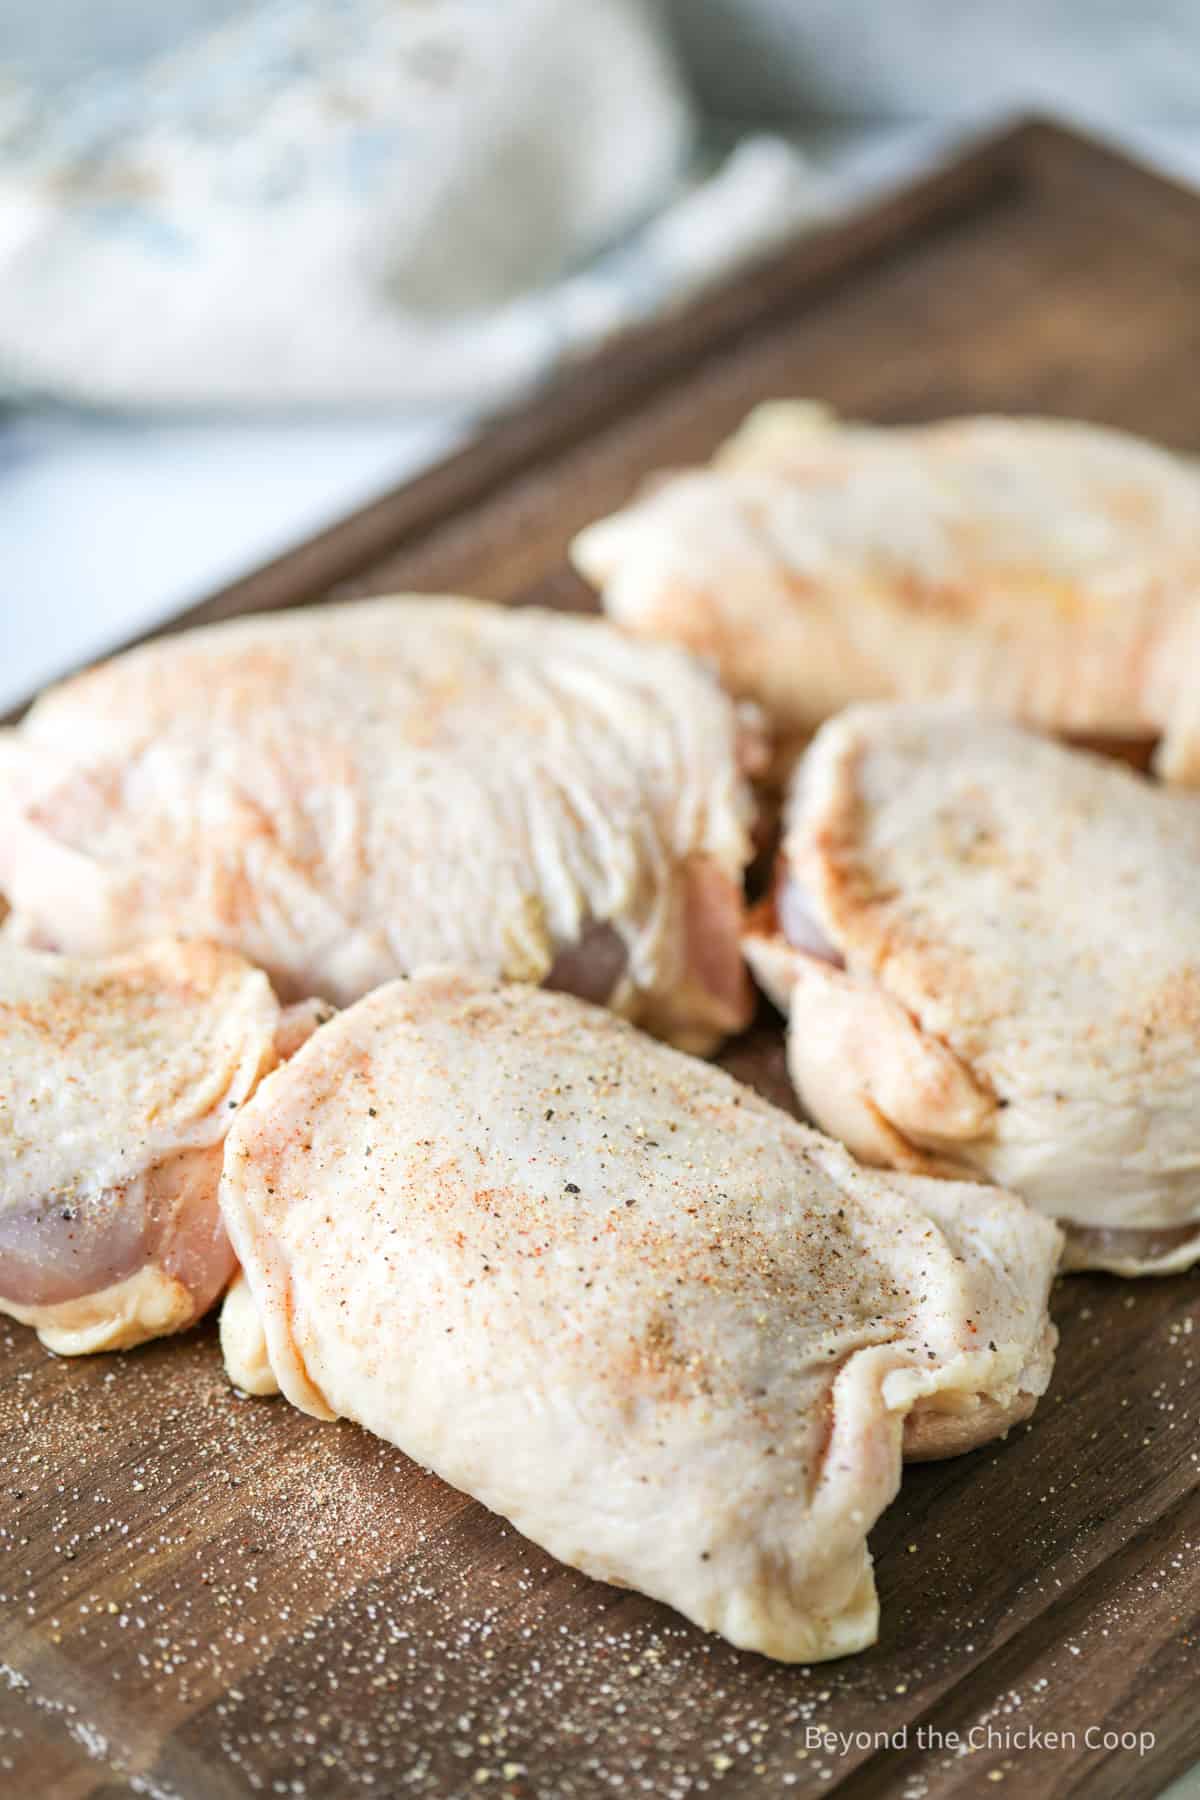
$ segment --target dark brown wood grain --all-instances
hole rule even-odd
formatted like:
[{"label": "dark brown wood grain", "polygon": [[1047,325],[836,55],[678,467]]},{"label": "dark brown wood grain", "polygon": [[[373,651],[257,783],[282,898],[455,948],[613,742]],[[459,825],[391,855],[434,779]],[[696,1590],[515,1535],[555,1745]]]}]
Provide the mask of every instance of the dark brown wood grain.
[{"label": "dark brown wood grain", "polygon": [[[646,1600],[587,1581],[365,1433],[230,1394],[211,1327],[124,1357],[55,1361],[22,1329],[0,1327],[0,1795],[91,1797],[132,1793],[211,1800],[275,1793],[321,1796],[753,1796],[1151,1796],[1200,1753],[1200,1275],[1139,1284],[1073,1277],[1056,1294],[1063,1342],[1053,1388],[1034,1419],[1001,1446],[907,1472],[901,1496],[873,1534],[884,1617],[880,1645],[857,1659],[796,1671],[735,1651]],[[566,607],[591,604],[563,561],[568,536],[660,465],[703,456],[756,400],[801,392],[883,421],[986,408],[1053,411],[1125,426],[1200,451],[1200,200],[1050,126],[1030,125],[995,142],[897,199],[797,245],[573,371],[463,454],[187,615],[186,623],[358,592],[421,586]],[[781,1034],[767,1009],[725,1063],[786,1104]],[[814,1730],[908,1734],[908,1745],[805,1746]],[[1086,1743],[1088,1730],[1154,1734],[1147,1754]],[[1075,1745],[1022,1749],[1013,1732],[1075,1733]],[[966,1757],[946,1745],[975,1731],[985,1742]]]}]

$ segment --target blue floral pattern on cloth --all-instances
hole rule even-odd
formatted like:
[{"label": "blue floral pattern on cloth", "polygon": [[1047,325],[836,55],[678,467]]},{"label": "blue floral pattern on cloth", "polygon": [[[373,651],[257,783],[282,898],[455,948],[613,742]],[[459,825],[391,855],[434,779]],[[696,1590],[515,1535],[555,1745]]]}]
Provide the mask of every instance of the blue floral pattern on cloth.
[{"label": "blue floral pattern on cloth", "polygon": [[632,0],[274,0],[133,73],[91,78],[55,95],[0,94],[0,382],[11,397],[45,395],[107,406],[247,410],[275,407],[490,405],[605,331],[650,311],[819,208],[819,189],[803,159],[777,140],[752,141],[714,174],[698,167],[692,109],[651,13]]}]

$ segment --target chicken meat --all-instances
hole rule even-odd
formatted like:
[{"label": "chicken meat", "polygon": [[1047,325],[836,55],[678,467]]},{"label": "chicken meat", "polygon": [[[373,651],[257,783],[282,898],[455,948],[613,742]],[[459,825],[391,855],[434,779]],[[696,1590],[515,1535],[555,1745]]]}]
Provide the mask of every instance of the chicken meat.
[{"label": "chicken meat", "polygon": [[737,1644],[793,1661],[838,1656],[874,1641],[878,1609],[866,1534],[898,1488],[902,1454],[942,1455],[973,1446],[1027,1415],[1049,1380],[1055,1336],[1045,1305],[1062,1238],[1056,1227],[1004,1192],[871,1171],[719,1070],[652,1041],[609,1013],[571,998],[451,970],[387,985],[342,1014],[258,1090],[228,1139],[221,1205],[243,1271],[221,1317],[228,1372],[241,1388],[282,1392],[313,1416],[353,1418],[492,1508],[568,1564],[664,1600]]},{"label": "chicken meat", "polygon": [[822,728],[793,777],[774,897],[747,930],[747,956],[762,986],[790,1016],[789,1065],[801,1102],[813,1119],[873,1164],[1001,1183],[1067,1227],[1067,1266],[1131,1274],[1172,1272],[1200,1258],[1200,803],[1190,792],[1167,790],[1117,763],[1000,722],[934,704],[853,708]]},{"label": "chicken meat", "polygon": [[730,691],[761,702],[785,745],[794,747],[843,706],[864,700],[953,698],[1068,735],[1144,743],[1161,738],[1160,770],[1171,779],[1200,781],[1200,724],[1185,649],[1200,620],[1200,473],[1186,460],[1114,430],[1050,419],[975,417],[910,428],[844,424],[818,405],[778,402],[758,409],[708,467],[669,475],[626,509],[585,529],[572,546],[576,565],[600,589],[610,617],[640,635],[674,640],[712,657]]},{"label": "chicken meat", "polygon": [[444,961],[584,993],[687,1047],[705,1048],[746,1021],[752,996],[740,952],[742,870],[750,854],[751,803],[742,765],[757,755],[757,732],[707,672],[672,647],[636,645],[603,622],[458,600],[408,597],[246,619],[151,643],[50,690],[0,747],[0,887],[13,909],[8,928],[21,942],[76,954],[106,954],[167,932],[229,945],[266,970],[281,996],[348,1002],[389,978]]},{"label": "chicken meat", "polygon": [[295,1018],[285,1020],[266,978],[227,950],[168,941],[108,959],[85,962],[0,943],[0,1310],[35,1327],[46,1346],[62,1354],[123,1348],[188,1326],[215,1302],[233,1272],[233,1257],[217,1206],[223,1142],[234,1116],[281,1051],[302,1040],[307,1029]]}]

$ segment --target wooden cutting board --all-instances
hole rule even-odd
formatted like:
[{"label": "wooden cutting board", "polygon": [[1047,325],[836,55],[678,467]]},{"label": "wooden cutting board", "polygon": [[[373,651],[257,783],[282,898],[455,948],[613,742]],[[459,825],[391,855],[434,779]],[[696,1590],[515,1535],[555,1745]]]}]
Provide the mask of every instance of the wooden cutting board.
[{"label": "wooden cutting board", "polygon": [[[700,1633],[662,1607],[564,1570],[501,1522],[363,1432],[232,1395],[223,1378],[212,1327],[123,1357],[54,1361],[24,1329],[0,1327],[0,1794],[65,1797],[128,1794],[218,1800],[244,1795],[592,1797],[787,1796],[1152,1796],[1200,1751],[1200,1285],[1198,1275],[1138,1284],[1074,1277],[1056,1295],[1063,1343],[1053,1387],[1031,1425],[971,1457],[913,1468],[873,1537],[883,1609],[882,1641],[866,1655],[808,1670],[780,1667]],[[1056,412],[1128,427],[1200,451],[1200,200],[1059,129],[1029,125],[863,216],[807,240],[576,370],[465,453],[191,613],[190,621],[364,592],[419,586],[576,608],[591,604],[563,560],[571,532],[624,498],[647,469],[704,456],[757,400],[814,394],[853,414],[890,422],[986,408]],[[724,1061],[786,1105],[781,1030],[767,1013]]]}]

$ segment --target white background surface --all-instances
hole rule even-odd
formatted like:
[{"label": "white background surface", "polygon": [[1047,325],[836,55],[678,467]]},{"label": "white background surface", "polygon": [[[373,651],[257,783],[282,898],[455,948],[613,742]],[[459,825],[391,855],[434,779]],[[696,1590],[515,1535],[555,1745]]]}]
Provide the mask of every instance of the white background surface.
[{"label": "white background surface", "polygon": [[422,422],[352,421],[261,424],[153,424],[60,416],[17,420],[0,433],[0,711],[29,695],[38,685],[259,565],[448,451],[465,428],[453,419]]}]

